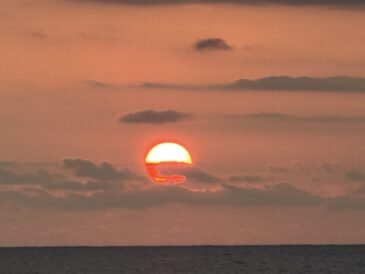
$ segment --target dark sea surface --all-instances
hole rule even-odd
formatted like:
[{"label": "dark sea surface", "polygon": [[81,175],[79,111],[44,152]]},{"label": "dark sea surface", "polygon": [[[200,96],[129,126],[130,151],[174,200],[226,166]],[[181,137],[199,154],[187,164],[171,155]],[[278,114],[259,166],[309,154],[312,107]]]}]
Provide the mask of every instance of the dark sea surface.
[{"label": "dark sea surface", "polygon": [[160,273],[260,273],[365,273],[365,245],[297,246],[207,246],[185,247],[80,247],[0,248],[0,273],[45,273],[49,274],[60,273]]}]

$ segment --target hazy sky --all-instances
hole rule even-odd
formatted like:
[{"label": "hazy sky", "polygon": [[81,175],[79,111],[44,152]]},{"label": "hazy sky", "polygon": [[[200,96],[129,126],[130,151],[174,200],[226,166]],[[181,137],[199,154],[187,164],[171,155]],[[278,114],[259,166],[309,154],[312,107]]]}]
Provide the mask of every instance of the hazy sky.
[{"label": "hazy sky", "polygon": [[[4,0],[0,2],[0,246],[34,245],[239,244],[314,243],[365,243],[365,212],[365,50],[365,4],[361,1],[302,1],[280,0],[276,1],[112,0]],[[186,183],[177,185],[157,185],[147,178],[143,162],[144,153],[151,144],[166,139],[183,143],[192,152],[193,167],[185,172]]]}]

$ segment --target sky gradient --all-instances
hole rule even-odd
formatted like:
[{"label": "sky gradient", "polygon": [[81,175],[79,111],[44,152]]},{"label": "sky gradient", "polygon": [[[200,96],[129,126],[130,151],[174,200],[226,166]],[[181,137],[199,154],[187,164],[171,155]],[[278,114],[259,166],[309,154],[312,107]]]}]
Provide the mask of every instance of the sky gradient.
[{"label": "sky gradient", "polygon": [[[120,245],[342,243],[365,243],[365,178],[365,70],[364,34],[365,22],[363,1],[243,1],[187,1],[15,0],[3,0],[0,7],[0,246],[55,245]],[[184,184],[162,186],[154,183],[147,177],[143,161],[147,149],[159,140],[174,140],[185,145],[192,154],[193,168],[179,171],[187,178]]]}]

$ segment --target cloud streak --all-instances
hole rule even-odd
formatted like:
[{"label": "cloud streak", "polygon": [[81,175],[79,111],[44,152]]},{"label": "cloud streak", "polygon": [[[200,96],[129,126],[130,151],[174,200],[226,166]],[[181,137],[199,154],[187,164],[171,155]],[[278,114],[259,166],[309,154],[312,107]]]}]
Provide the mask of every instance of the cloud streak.
[{"label": "cloud streak", "polygon": [[291,91],[295,92],[300,91],[325,92],[365,92],[365,78],[359,77],[340,76],[324,77],[325,78],[305,76],[300,77],[280,76],[272,76],[268,77],[260,78],[252,80],[243,78],[231,83],[205,86],[193,86],[185,85],[187,86],[180,85],[157,83],[145,83],[137,87],[154,89],[169,88],[199,90],[214,91],[218,90],[257,91]]},{"label": "cloud streak", "polygon": [[[99,210],[113,208],[144,209],[152,207],[179,204],[197,206],[215,205],[220,206],[245,207],[323,207],[337,209],[365,210],[365,195],[358,193],[348,195],[330,196],[315,194],[287,183],[268,184],[237,186],[231,185],[212,175],[195,167],[184,174],[192,183],[214,184],[210,187],[198,190],[190,184],[175,185],[139,184],[127,185],[126,180],[133,178],[125,169],[117,170],[110,164],[105,162],[97,164],[88,160],[76,159],[64,159],[63,168],[72,172],[78,179],[73,179],[66,174],[59,175],[44,171],[24,173],[2,169],[0,173],[0,204],[12,204],[30,207],[69,210]],[[261,182],[261,177],[250,175],[243,175],[229,178],[231,182],[243,182],[254,183]],[[359,181],[363,179],[363,173],[357,170],[355,174],[350,174],[350,180]],[[143,181],[141,177],[137,177],[139,181]]]},{"label": "cloud streak", "polygon": [[231,119],[242,119],[243,121],[264,122],[269,122],[292,123],[301,123],[314,124],[318,123],[323,124],[365,124],[365,116],[352,116],[330,115],[304,116],[283,113],[274,112],[272,113],[268,112],[268,113],[262,112],[264,113],[255,113],[243,115],[232,116]]},{"label": "cloud streak", "polygon": [[109,181],[114,181],[132,179],[136,177],[128,169],[118,170],[112,165],[110,163],[104,162],[98,165],[88,160],[80,159],[63,159],[63,168],[72,171],[76,176],[81,177],[98,180]]},{"label": "cloud streak", "polygon": [[23,205],[37,207],[58,208],[78,210],[94,210],[112,208],[144,209],[151,207],[173,204],[202,205],[240,206],[285,206],[289,207],[304,206],[319,206],[321,203],[321,198],[287,184],[284,183],[265,187],[261,189],[255,188],[236,187],[227,185],[223,185],[222,189],[218,191],[192,191],[186,188],[177,186],[155,186],[130,192],[120,191],[109,191],[97,192],[91,195],[86,195],[75,193],[70,193],[62,197],[41,192],[37,195],[33,194],[28,196],[26,193],[15,191],[6,191],[0,192],[0,201],[5,202],[19,203]]},{"label": "cloud streak", "polygon": [[119,118],[119,122],[129,124],[160,124],[175,123],[187,120],[192,118],[192,115],[190,114],[173,110],[160,111],[150,110],[144,110],[144,111],[128,113]]},{"label": "cloud streak", "polygon": [[206,38],[208,39],[203,39],[199,40],[194,43],[193,48],[194,49],[197,51],[221,51],[221,50],[225,51],[232,50],[232,46],[228,45],[226,41],[220,38]]}]

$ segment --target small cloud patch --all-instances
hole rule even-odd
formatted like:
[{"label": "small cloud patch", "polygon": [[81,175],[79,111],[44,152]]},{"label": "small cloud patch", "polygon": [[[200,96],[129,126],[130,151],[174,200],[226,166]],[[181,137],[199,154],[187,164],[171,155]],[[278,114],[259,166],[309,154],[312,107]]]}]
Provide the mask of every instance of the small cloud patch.
[{"label": "small cloud patch", "polygon": [[134,124],[159,124],[174,123],[190,119],[192,116],[191,114],[172,110],[160,111],[148,110],[136,112],[129,113],[119,118],[119,122],[123,123]]},{"label": "small cloud patch", "polygon": [[208,39],[203,39],[199,40],[194,43],[193,48],[194,49],[197,51],[205,51],[210,50],[208,51],[217,50],[232,50],[232,47],[224,40],[220,38],[206,38]]}]

